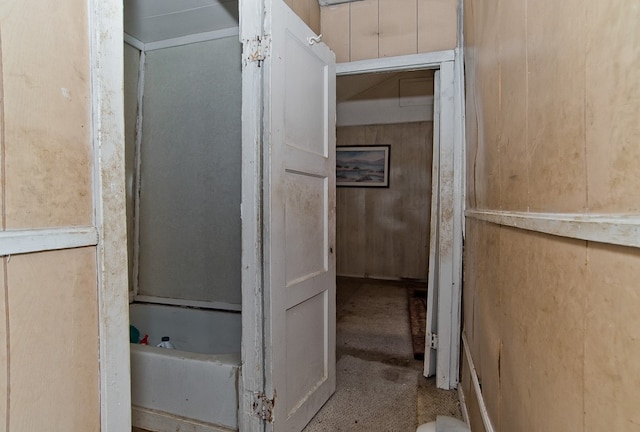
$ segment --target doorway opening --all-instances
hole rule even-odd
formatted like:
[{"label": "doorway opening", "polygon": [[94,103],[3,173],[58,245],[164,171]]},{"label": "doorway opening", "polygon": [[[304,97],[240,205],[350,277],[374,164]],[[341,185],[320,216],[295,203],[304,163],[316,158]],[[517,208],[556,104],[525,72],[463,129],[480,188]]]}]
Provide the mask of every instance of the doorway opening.
[{"label": "doorway opening", "polygon": [[187,2],[163,3],[143,0],[125,2],[124,35],[125,164],[127,176],[127,211],[129,256],[130,302],[129,306],[132,416],[132,426],[147,430],[175,430],[197,423],[200,430],[238,429],[238,389],[242,329],[241,244],[241,219],[240,215],[242,156],[242,67],[237,0],[214,2],[193,10]]},{"label": "doorway opening", "polygon": [[361,74],[435,69],[434,112],[437,118],[434,124],[434,148],[433,179],[438,178],[431,212],[432,232],[430,246],[429,297],[428,306],[432,312],[427,322],[426,336],[430,339],[429,355],[425,355],[424,375],[430,375],[435,369],[437,388],[452,389],[457,387],[459,370],[461,293],[462,277],[462,256],[464,197],[465,193],[463,182],[465,159],[463,144],[464,129],[463,112],[463,77],[461,53],[457,50],[368,60],[339,64],[335,67],[338,77]]},{"label": "doorway opening", "polygon": [[[337,287],[336,316],[337,392],[306,429],[310,432],[317,430],[320,424],[340,429],[352,424],[357,428],[379,428],[409,430],[434,419],[436,414],[460,416],[455,393],[435,390],[435,381],[422,378],[424,356],[430,244],[434,129],[434,69],[361,74],[338,77],[336,85],[337,118],[336,143],[337,155],[336,230]],[[366,405],[356,403],[358,393],[368,398]],[[384,171],[379,178],[374,174]]]},{"label": "doorway opening", "polygon": [[[405,204],[402,197],[384,196],[371,187],[342,193],[342,187],[337,190],[337,275],[348,276],[337,280],[338,359],[352,355],[368,356],[374,360],[405,364],[416,361],[406,347],[411,345],[407,309],[407,285],[423,294],[424,288],[429,287],[429,319],[425,325],[426,355],[424,365],[418,363],[419,375],[430,376],[437,372],[435,381],[439,389],[454,389],[457,384],[461,266],[463,188],[461,184],[462,162],[461,86],[454,85],[460,74],[457,53],[452,51],[339,64],[336,68],[338,76],[338,109],[337,146],[350,146],[389,145],[389,159],[394,159],[393,141],[411,140],[408,132],[385,133],[393,123],[405,122],[419,128],[420,122],[431,122],[432,127],[427,129],[433,136],[421,150],[413,150],[420,160],[420,151],[429,153],[434,158],[421,164],[434,195],[431,201],[431,192],[424,194],[422,216],[426,221],[426,236],[420,238],[420,227],[416,228],[408,243],[414,242],[414,253],[424,252],[421,257],[407,255],[401,247],[401,230],[411,224],[407,217],[398,216],[398,208]],[[396,312],[404,315],[404,360],[396,348],[399,337],[394,337],[391,323],[384,323]],[[421,259],[424,272],[406,276],[399,272],[384,274],[382,270],[395,261],[409,268]],[[368,343],[358,339],[352,323],[359,320],[353,315],[371,319],[360,331],[372,336]],[[398,303],[378,298],[383,307],[376,306],[375,292],[388,294],[394,291],[401,293]],[[384,234],[367,233],[367,224],[379,228],[375,222],[392,228],[385,242]],[[419,179],[420,175],[409,168],[397,167],[401,182],[412,176]],[[349,379],[339,378],[346,371],[338,364],[338,394]],[[389,182],[393,185],[394,165],[389,164]],[[438,351],[438,343],[428,343],[440,337],[444,339]],[[406,187],[420,189],[420,180]],[[377,194],[384,197],[377,202],[370,198]],[[419,208],[418,200],[405,199]],[[321,413],[313,420],[329,418]],[[374,343],[377,328],[380,344]],[[397,117],[403,111],[413,114]],[[420,422],[429,419],[418,415]],[[308,430],[315,431],[313,421]],[[401,71],[412,71],[402,76]],[[366,382],[372,382],[371,373]],[[355,249],[357,253],[344,253]],[[440,413],[448,413],[445,407]]]}]

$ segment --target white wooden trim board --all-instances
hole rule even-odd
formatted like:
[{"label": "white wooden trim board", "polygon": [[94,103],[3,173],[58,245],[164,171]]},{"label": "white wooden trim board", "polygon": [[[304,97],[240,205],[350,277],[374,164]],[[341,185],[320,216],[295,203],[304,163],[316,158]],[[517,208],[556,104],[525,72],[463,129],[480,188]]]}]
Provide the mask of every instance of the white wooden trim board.
[{"label": "white wooden trim board", "polygon": [[464,421],[469,427],[470,423],[469,413],[466,401],[466,397],[464,392],[462,386],[458,386],[457,393],[458,391],[458,397],[460,405],[463,422]]},{"label": "white wooden trim board", "polygon": [[92,227],[68,227],[48,229],[4,231],[0,231],[0,256],[66,249],[90,246],[96,246],[98,243],[98,234],[96,228]]},{"label": "white wooden trim board", "polygon": [[460,242],[456,242],[460,226],[455,223],[457,208],[462,205],[457,200],[457,192],[455,188],[455,181],[457,162],[455,158],[455,106],[453,62],[444,62],[440,68],[440,144],[438,238],[438,276],[437,313],[437,356],[436,381],[438,388],[449,389],[456,387],[458,380],[459,336],[460,319],[457,313],[459,301],[461,280],[456,273],[457,267],[456,262],[461,260],[462,251],[458,249]]},{"label": "white wooden trim board", "polygon": [[465,333],[462,331],[462,340],[465,357],[468,363],[474,391],[475,393],[483,424],[486,432],[496,432],[493,426],[486,407],[480,385],[478,376],[472,358]]},{"label": "white wooden trim board", "polygon": [[180,46],[219,39],[228,37],[237,36],[239,35],[239,27],[235,27],[231,28],[213,31],[195,34],[169,39],[146,43],[144,45],[144,50],[148,52],[149,51]]},{"label": "white wooden trim board", "polygon": [[564,237],[609,244],[640,248],[640,215],[607,214],[569,213],[546,213],[524,212],[481,210],[466,210],[466,218],[490,222],[495,224]]},{"label": "white wooden trim board", "polygon": [[133,36],[129,35],[128,33],[124,33],[124,42],[129,45],[143,52],[145,48],[145,44],[141,41]]},{"label": "white wooden trim board", "polygon": [[263,29],[264,2],[256,0],[242,0],[240,4],[240,39],[243,45],[242,64],[242,186],[241,212],[242,226],[242,266],[241,275],[242,297],[242,314],[241,367],[240,372],[238,400],[239,404],[238,422],[239,429],[245,432],[259,432],[265,429],[264,423],[254,412],[255,397],[264,391],[263,336],[263,320],[264,316],[262,254],[263,245],[262,236],[262,175],[263,95],[262,91],[263,70],[258,62],[252,62],[252,56],[257,48],[257,40],[265,37]]},{"label": "white wooden trim board", "polygon": [[88,33],[90,40],[92,136],[93,146],[93,186],[94,222],[97,232],[96,262],[97,268],[100,382],[100,431],[105,432],[119,432],[131,429],[130,365],[129,360],[128,322],[129,314],[126,226],[126,197],[124,163],[124,129],[123,68],[124,55],[123,32],[123,3],[119,0],[88,0]]},{"label": "white wooden trim board", "polygon": [[388,71],[393,72],[416,69],[433,69],[438,68],[442,62],[453,61],[455,57],[454,50],[448,50],[419,54],[413,54],[409,55],[357,61],[336,64],[336,76],[347,75],[362,74],[375,72],[376,73]]},{"label": "white wooden trim board", "polygon": [[239,27],[233,27],[225,29],[193,34],[184,36],[145,43],[134,37],[124,32],[124,42],[141,51],[145,52],[162,49],[176,47],[196,43],[214,40],[228,37],[239,36]]},{"label": "white wooden trim board", "polygon": [[141,295],[135,295],[133,300],[140,302],[154,303],[168,305],[182,306],[231,311],[242,311],[242,304],[237,304],[220,302],[200,301],[196,300],[180,299],[153,296]]}]

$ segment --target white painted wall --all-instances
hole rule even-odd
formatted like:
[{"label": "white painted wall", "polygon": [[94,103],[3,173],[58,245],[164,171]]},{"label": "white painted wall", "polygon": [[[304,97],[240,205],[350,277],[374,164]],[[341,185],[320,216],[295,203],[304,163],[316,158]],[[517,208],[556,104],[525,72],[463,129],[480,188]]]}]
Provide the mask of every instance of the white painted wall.
[{"label": "white painted wall", "polygon": [[241,130],[240,44],[235,37],[216,40],[146,52],[140,172],[138,295],[240,305],[240,208]]}]

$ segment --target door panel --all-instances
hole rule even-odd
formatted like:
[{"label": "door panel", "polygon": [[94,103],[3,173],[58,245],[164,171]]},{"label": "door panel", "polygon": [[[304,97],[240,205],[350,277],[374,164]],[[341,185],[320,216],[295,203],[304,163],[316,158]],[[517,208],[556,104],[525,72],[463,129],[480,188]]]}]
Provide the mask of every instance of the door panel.
[{"label": "door panel", "polygon": [[323,177],[295,172],[285,172],[285,198],[286,202],[285,211],[286,224],[285,237],[285,261],[287,288],[327,271],[327,257],[326,253],[328,244],[326,225],[326,211],[328,195],[327,187],[328,183],[327,178]]},{"label": "door panel", "polygon": [[[327,347],[324,342],[327,337],[327,328],[324,318],[327,314],[326,290],[286,310],[286,329],[288,346],[286,360],[286,368],[296,371],[296,379],[288,379],[286,385],[286,412],[288,416],[294,413],[300,403],[304,403],[309,389],[314,389],[322,385],[327,379]],[[311,322],[325,324],[311,326],[306,323]],[[312,340],[317,342],[312,344],[306,342]]]},{"label": "door panel", "polygon": [[[295,60],[288,62],[285,72],[285,127],[287,144],[323,156],[327,156],[328,132],[327,125],[317,120],[324,118],[326,111],[325,97],[328,69],[326,64],[321,58],[311,55],[308,41],[299,39],[288,30],[285,34],[285,58]],[[300,95],[305,95],[308,101],[316,101],[320,103],[306,103],[305,99],[301,99]],[[304,59],[309,60],[299,62],[294,59]]]},{"label": "door panel", "polygon": [[264,64],[265,87],[264,190],[265,330],[265,366],[266,392],[274,397],[273,431],[300,431],[327,400],[335,389],[335,257],[333,252],[335,237],[335,64],[333,53],[323,44],[309,41],[315,34],[280,0],[273,0],[264,31],[271,36],[271,51]]}]

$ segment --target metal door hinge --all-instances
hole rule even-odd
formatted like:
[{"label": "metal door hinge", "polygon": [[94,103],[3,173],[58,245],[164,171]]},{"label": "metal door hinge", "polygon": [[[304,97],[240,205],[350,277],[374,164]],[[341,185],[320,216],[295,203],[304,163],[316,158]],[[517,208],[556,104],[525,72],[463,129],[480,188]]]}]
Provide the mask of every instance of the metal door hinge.
[{"label": "metal door hinge", "polygon": [[268,34],[263,36],[256,36],[255,38],[243,40],[243,58],[245,66],[251,63],[257,63],[260,68],[262,63],[268,56],[270,52],[270,44],[271,38]]},{"label": "metal door hinge", "polygon": [[275,397],[270,399],[263,393],[257,393],[254,398],[253,407],[254,414],[263,420],[270,423],[273,422],[273,410],[275,403]]},{"label": "metal door hinge", "polygon": [[438,338],[437,334],[433,333],[430,333],[429,336],[429,347],[432,349],[437,350],[438,348]]}]

